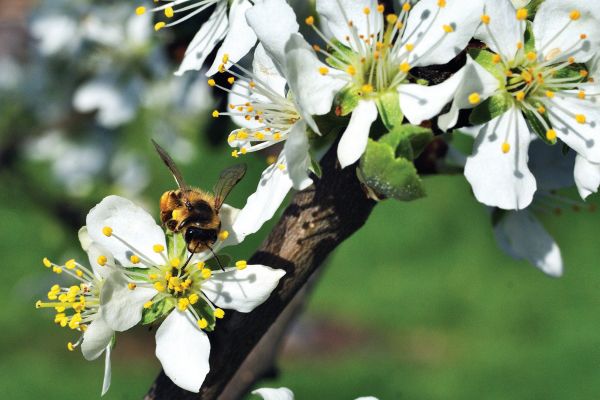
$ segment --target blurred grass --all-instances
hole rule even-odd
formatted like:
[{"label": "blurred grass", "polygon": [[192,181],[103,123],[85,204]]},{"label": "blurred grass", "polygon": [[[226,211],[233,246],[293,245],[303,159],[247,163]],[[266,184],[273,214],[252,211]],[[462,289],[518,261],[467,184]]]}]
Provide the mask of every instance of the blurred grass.
[{"label": "blurred grass", "polygon": [[[598,268],[598,215],[569,213],[544,219],[561,246],[566,263],[566,275],[558,280],[548,278],[524,262],[515,262],[496,249],[486,211],[473,200],[462,176],[428,178],[429,198],[413,203],[384,202],[377,207],[367,225],[342,245],[330,259],[306,313],[315,318],[333,320],[364,333],[364,341],[351,344],[342,352],[317,352],[283,358],[280,379],[264,382],[262,386],[289,386],[299,399],[353,399],[361,395],[373,395],[383,399],[536,399],[597,398],[600,391],[598,368],[600,364],[600,272]],[[33,309],[35,300],[43,296],[56,278],[40,264],[44,255],[61,262],[74,256],[82,257],[75,234],[18,188],[7,188],[5,176],[0,176],[3,189],[0,193],[0,247],[5,288],[0,294],[1,343],[0,384],[3,399],[63,399],[100,396],[102,361],[85,362],[79,353],[66,352],[66,342],[75,339],[71,332],[55,327],[50,312]],[[106,399],[141,398],[160,367],[153,357],[153,332],[140,330],[119,336],[114,356],[113,385]],[[196,163],[181,166],[189,182],[210,188],[221,167],[232,163],[225,152],[204,150],[195,157]],[[264,163],[250,156],[250,174],[232,195],[232,204],[242,207],[244,195],[252,192]],[[157,199],[163,191],[174,187],[170,177],[157,159],[148,198]],[[267,231],[268,227],[234,251],[237,257],[248,257]],[[140,149],[151,151],[149,142],[140,145]],[[155,214],[156,202],[149,204]]]}]

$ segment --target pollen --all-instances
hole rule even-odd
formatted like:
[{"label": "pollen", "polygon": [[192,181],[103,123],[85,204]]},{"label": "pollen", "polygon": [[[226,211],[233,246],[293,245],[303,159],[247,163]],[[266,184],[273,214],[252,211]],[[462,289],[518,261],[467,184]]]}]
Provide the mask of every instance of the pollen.
[{"label": "pollen", "polygon": [[246,268],[247,266],[247,262],[243,260],[242,260],[235,262],[235,265],[238,270],[242,270]]},{"label": "pollen", "polygon": [[363,12],[365,15],[369,15],[371,12],[370,8],[369,7],[365,7],[363,10]]},{"label": "pollen", "polygon": [[208,322],[203,318],[202,318],[198,320],[197,324],[200,329],[204,329],[208,327]]},{"label": "pollen", "polygon": [[323,66],[318,69],[319,73],[324,76],[325,74],[326,76],[329,72],[329,69],[328,68]]},{"label": "pollen", "polygon": [[481,22],[486,25],[490,23],[491,19],[489,15],[482,15],[481,18]]},{"label": "pollen", "polygon": [[206,280],[211,278],[212,274],[212,273],[211,269],[207,268],[202,268],[201,270],[201,274],[202,278]]},{"label": "pollen", "polygon": [[216,84],[215,80],[213,79],[209,79],[207,82],[209,86],[214,87]]},{"label": "pollen", "polygon": [[443,29],[446,33],[450,33],[454,32],[454,28],[450,25],[446,25],[448,24],[444,25],[443,24]]},{"label": "pollen", "polygon": [[97,263],[101,266],[105,266],[108,260],[106,256],[102,255],[100,255],[97,259]]},{"label": "pollen", "polygon": [[76,263],[74,259],[70,259],[65,263],[65,267],[70,270],[74,269],[76,267]]},{"label": "pollen", "polygon": [[102,232],[105,236],[109,237],[112,236],[113,231],[111,227],[105,226],[104,228],[103,226]]},{"label": "pollen", "polygon": [[402,5],[402,11],[407,12],[411,10],[411,4],[408,2],[407,2]]},{"label": "pollen", "polygon": [[162,22],[157,22],[154,26],[154,30],[157,31],[161,30],[162,29],[166,26],[166,23],[161,21]]},{"label": "pollen", "polygon": [[545,107],[543,106],[539,106],[537,109],[537,110],[540,114],[544,114],[546,111]]},{"label": "pollen", "polygon": [[137,286],[135,283],[128,283],[128,289],[131,290],[135,290]]},{"label": "pollen", "polygon": [[153,247],[153,251],[156,253],[162,253],[164,250],[164,246],[161,244],[155,244]]},{"label": "pollen", "polygon": [[553,91],[547,90],[549,91],[546,91],[545,95],[549,98],[553,98],[555,95]]},{"label": "pollen", "polygon": [[581,14],[579,10],[572,10],[569,15],[570,19],[575,21],[579,19],[581,16]]},{"label": "pollen", "polygon": [[537,58],[537,54],[535,52],[531,51],[527,53],[526,56],[529,61],[535,61]]},{"label": "pollen", "polygon": [[501,147],[502,152],[505,154],[506,154],[510,151],[511,147],[509,143],[508,142],[504,142]]},{"label": "pollen", "polygon": [[312,16],[310,16],[305,19],[305,23],[310,26],[313,26],[314,24],[314,17]]},{"label": "pollen", "polygon": [[214,110],[211,115],[212,115],[213,118],[218,118],[220,114],[218,110]]},{"label": "pollen", "polygon": [[151,301],[147,301],[147,302],[143,304],[143,308],[146,309],[148,309],[152,307],[153,306],[153,302]]},{"label": "pollen", "polygon": [[229,77],[227,80],[230,85],[233,85],[234,81],[235,83],[235,78],[233,77]]},{"label": "pollen", "polygon": [[225,316],[225,314],[224,310],[220,309],[221,308],[216,308],[213,313],[216,318],[221,319]]},{"label": "pollen", "polygon": [[146,7],[142,6],[140,6],[135,9],[136,16],[137,15],[143,15],[146,11]]},{"label": "pollen", "polygon": [[178,301],[178,302],[177,306],[180,311],[186,311],[190,304],[190,301],[186,298],[180,298]]},{"label": "pollen", "polygon": [[180,259],[178,258],[174,258],[170,260],[170,265],[174,268],[179,268],[180,264]]},{"label": "pollen", "polygon": [[393,24],[398,21],[398,16],[394,14],[389,14],[386,16],[386,20],[388,24]]},{"label": "pollen", "polygon": [[42,261],[43,261],[43,265],[47,268],[49,268],[53,265],[52,264],[49,259],[45,257]]},{"label": "pollen", "polygon": [[580,90],[578,93],[578,97],[579,99],[584,100],[586,98],[586,94],[584,90]]},{"label": "pollen", "polygon": [[159,292],[163,292],[167,289],[166,288],[164,284],[165,283],[158,281],[160,282],[155,282],[153,286]]},{"label": "pollen", "polygon": [[519,41],[518,43],[517,41],[517,49],[519,49],[519,50],[523,48],[524,44],[523,46],[523,42]]},{"label": "pollen", "polygon": [[223,241],[227,239],[229,236],[229,232],[226,230],[224,230],[220,232],[218,236],[219,240]]},{"label": "pollen", "polygon": [[200,296],[198,294],[194,293],[188,297],[189,304],[190,303],[192,305],[196,304],[199,300]]},{"label": "pollen", "polygon": [[75,347],[72,342],[68,342],[67,345],[67,349],[72,352],[73,351],[75,350]]},{"label": "pollen", "polygon": [[480,103],[481,99],[480,94],[475,92],[473,92],[468,96],[468,100],[470,104],[474,105]]},{"label": "pollen", "polygon": [[438,0],[438,3],[437,3],[440,8],[442,8],[446,6],[446,0]]},{"label": "pollen", "polygon": [[527,9],[523,8],[521,8],[517,10],[516,15],[517,20],[521,20],[520,21],[524,20],[528,17],[528,13]]},{"label": "pollen", "polygon": [[584,124],[586,123],[586,119],[585,115],[581,114],[576,114],[575,117],[576,121],[580,124]]},{"label": "pollen", "polygon": [[585,78],[586,77],[587,77],[589,73],[588,72],[587,70],[583,70],[583,69],[579,71],[580,76]]},{"label": "pollen", "polygon": [[354,66],[350,65],[349,65],[346,70],[346,71],[349,75],[354,76],[356,73],[356,68]]},{"label": "pollen", "polygon": [[372,85],[370,84],[366,84],[362,86],[361,89],[364,93],[369,93],[373,92],[374,89]]},{"label": "pollen", "polygon": [[546,133],[546,137],[549,141],[553,141],[556,140],[557,136],[557,134],[555,130],[553,129],[548,129]]},{"label": "pollen", "polygon": [[581,34],[580,37],[581,41],[582,40],[588,39],[586,38],[588,37],[587,34]]},{"label": "pollen", "polygon": [[518,91],[515,96],[517,101],[523,101],[525,98],[525,92],[521,91]]},{"label": "pollen", "polygon": [[171,18],[174,16],[174,11],[173,7],[167,7],[166,9],[165,7],[164,13],[166,17]]},{"label": "pollen", "polygon": [[409,52],[410,52],[414,50],[414,44],[410,43],[407,43],[405,46],[406,50]]},{"label": "pollen", "polygon": [[383,4],[379,4],[377,7],[377,12],[379,13],[383,13],[385,10],[385,6]]},{"label": "pollen", "polygon": [[139,261],[141,261],[139,256],[135,255],[131,255],[130,257],[130,261],[134,264],[137,264],[141,262]]},{"label": "pollen", "polygon": [[501,56],[498,54],[494,54],[492,58],[492,62],[495,64],[497,64],[501,62]]},{"label": "pollen", "polygon": [[401,72],[406,73],[410,71],[411,67],[409,63],[408,62],[404,62],[400,64],[399,68]]}]

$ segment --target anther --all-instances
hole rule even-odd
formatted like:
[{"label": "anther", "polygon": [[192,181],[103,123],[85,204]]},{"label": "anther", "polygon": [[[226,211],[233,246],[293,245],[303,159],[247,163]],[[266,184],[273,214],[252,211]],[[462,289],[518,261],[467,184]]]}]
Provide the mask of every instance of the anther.
[{"label": "anther", "polygon": [[525,20],[528,16],[528,10],[524,8],[521,8],[517,10],[516,15],[517,20],[521,20],[519,21]]},{"label": "anther", "polygon": [[438,0],[438,3],[437,3],[440,8],[442,8],[446,6],[446,0]]},{"label": "anther", "polygon": [[218,236],[219,240],[223,241],[227,239],[229,236],[229,232],[226,230],[222,230],[219,234]]},{"label": "anther", "polygon": [[167,7],[166,9],[165,7],[164,13],[167,18],[172,18],[174,15],[174,11],[173,7]]},{"label": "anther", "polygon": [[327,67],[320,67],[319,69],[319,73],[324,76],[328,74],[329,70]]},{"label": "anther", "polygon": [[43,261],[43,265],[47,268],[49,268],[53,265],[52,264],[49,259],[45,257],[42,261]]},{"label": "anther", "polygon": [[153,303],[152,301],[147,301],[147,302],[143,304],[143,308],[146,309],[148,309],[152,307]]},{"label": "anther", "polygon": [[572,10],[569,15],[570,19],[576,21],[574,20],[578,20],[581,16],[581,15],[580,11],[576,10]]},{"label": "anther", "polygon": [[556,140],[557,136],[556,131],[553,129],[548,129],[546,133],[546,137],[549,141],[553,141]]},{"label": "anther", "polygon": [[103,226],[102,233],[107,237],[113,236],[112,235],[113,231],[111,227],[105,226],[104,228]]},{"label": "anther", "polygon": [[153,251],[156,253],[162,253],[164,250],[164,246],[161,244],[155,244],[153,247]]},{"label": "anther", "polygon": [[402,62],[399,67],[400,71],[404,73],[408,73],[410,71],[411,67],[409,63],[407,62]]},{"label": "anther", "polygon": [[208,327],[208,322],[203,318],[202,318],[198,320],[197,324],[200,329],[204,329]]},{"label": "anther", "polygon": [[586,119],[585,115],[581,114],[576,114],[575,117],[576,121],[580,124],[584,124],[586,123]]},{"label": "anther", "polygon": [[520,91],[516,93],[515,97],[517,101],[523,101],[525,98],[525,92],[521,91]]},{"label": "anther", "polygon": [[131,290],[135,290],[137,286],[135,283],[128,283],[128,289]]},{"label": "anther", "polygon": [[209,86],[214,87],[216,84],[215,80],[213,79],[209,79],[207,82]]},{"label": "anther", "polygon": [[247,262],[243,260],[242,260],[235,262],[235,265],[238,270],[242,270],[246,268],[247,266]]},{"label": "anther", "polygon": [[131,255],[130,257],[130,261],[134,264],[137,264],[141,262],[139,261],[141,261],[139,256],[135,255]]},{"label": "anther", "polygon": [[305,23],[310,26],[313,26],[314,24],[314,17],[312,16],[310,16],[305,19]]},{"label": "anther", "polygon": [[469,95],[468,98],[469,103],[473,105],[480,103],[481,99],[480,94],[475,92]]},{"label": "anther", "polygon": [[443,24],[443,29],[446,33],[450,33],[454,32],[454,28],[450,25],[446,25],[448,24],[444,25]]},{"label": "anther", "polygon": [[157,31],[161,30],[162,29],[166,26],[166,23],[161,21],[162,22],[157,22],[154,26],[154,30]]},{"label": "anther", "polygon": [[202,270],[201,268],[201,274],[202,278],[206,280],[210,278],[212,275],[212,273],[211,269],[207,268],[203,268]]},{"label": "anther", "polygon": [[402,5],[402,10],[405,12],[407,12],[411,10],[411,4],[408,2],[407,2]]},{"label": "anther", "polygon": [[105,266],[108,260],[106,256],[102,255],[100,255],[97,259],[97,263],[101,266]]},{"label": "anther", "polygon": [[482,15],[481,18],[481,22],[484,24],[488,25],[490,23],[491,19],[489,15]]},{"label": "anther", "polygon": [[549,98],[553,98],[555,95],[553,91],[547,90],[549,91],[546,91],[545,95]]},{"label": "anther", "polygon": [[502,152],[505,154],[506,154],[510,151],[511,147],[509,143],[508,142],[504,142],[501,147]]},{"label": "anther", "polygon": [[143,15],[146,11],[146,7],[142,6],[140,6],[135,9],[136,16],[137,15]]},{"label": "anther", "polygon": [[214,316],[219,319],[221,319],[223,318],[225,314],[224,310],[220,309],[221,308],[216,308],[214,311]]},{"label": "anther", "polygon": [[214,110],[211,115],[212,115],[213,118],[217,118],[221,115],[220,114],[218,110]]}]

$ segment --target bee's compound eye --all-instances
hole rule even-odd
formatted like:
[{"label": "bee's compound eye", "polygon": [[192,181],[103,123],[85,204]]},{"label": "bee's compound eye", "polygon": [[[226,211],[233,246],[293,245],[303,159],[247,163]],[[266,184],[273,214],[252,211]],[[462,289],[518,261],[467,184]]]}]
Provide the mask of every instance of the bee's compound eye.
[{"label": "bee's compound eye", "polygon": [[188,227],[185,232],[184,236],[185,242],[197,241],[205,243],[210,243],[210,242],[214,243],[217,239],[217,231],[213,229],[204,229],[196,227]]}]

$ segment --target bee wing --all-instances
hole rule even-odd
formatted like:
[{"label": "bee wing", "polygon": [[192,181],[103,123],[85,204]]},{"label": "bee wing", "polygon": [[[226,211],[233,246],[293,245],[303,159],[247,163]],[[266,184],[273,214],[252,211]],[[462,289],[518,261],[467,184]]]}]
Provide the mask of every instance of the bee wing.
[{"label": "bee wing", "polygon": [[152,142],[155,148],[162,160],[172,173],[175,180],[180,189],[185,192],[185,191],[189,190],[189,187],[184,180],[182,175],[173,160],[165,150],[152,139]]},{"label": "bee wing", "polygon": [[239,164],[227,168],[221,172],[219,179],[213,190],[215,197],[215,202],[214,207],[218,210],[220,209],[226,198],[231,191],[235,186],[244,176],[247,168],[245,164]]}]

